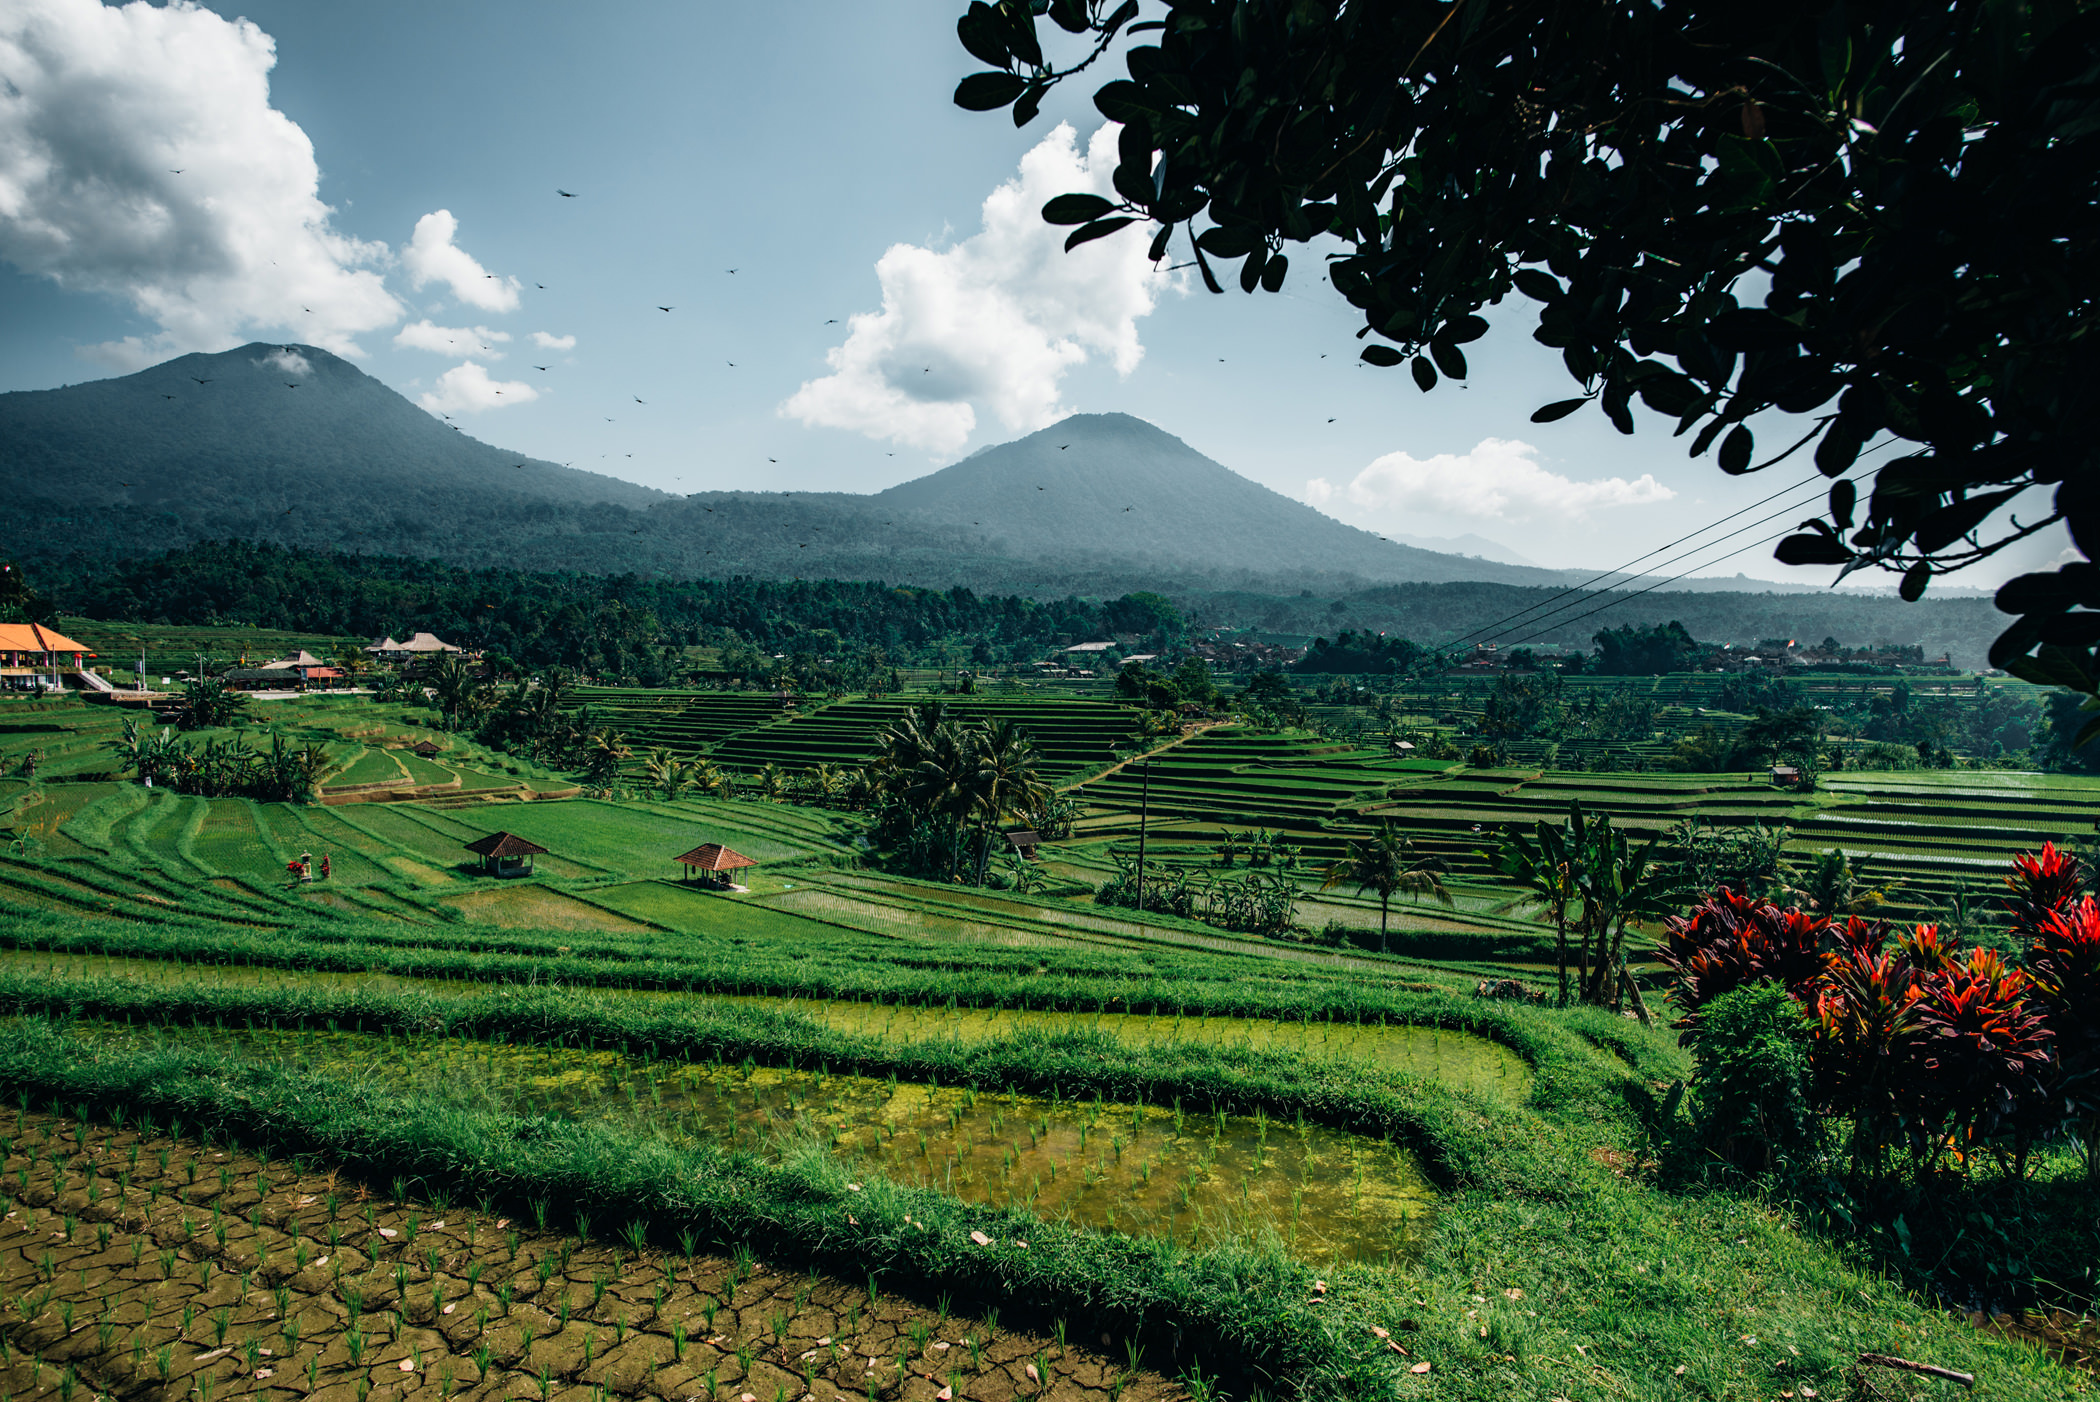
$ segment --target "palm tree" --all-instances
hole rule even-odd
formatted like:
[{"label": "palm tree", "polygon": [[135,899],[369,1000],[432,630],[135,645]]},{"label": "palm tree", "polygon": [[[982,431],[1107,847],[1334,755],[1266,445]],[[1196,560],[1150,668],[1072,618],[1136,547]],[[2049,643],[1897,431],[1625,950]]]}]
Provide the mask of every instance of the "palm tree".
[{"label": "palm tree", "polygon": [[1373,836],[1350,843],[1348,855],[1330,866],[1322,883],[1323,890],[1354,882],[1360,894],[1374,890],[1381,898],[1381,952],[1387,952],[1387,928],[1390,899],[1394,893],[1429,894],[1448,909],[1454,900],[1442,880],[1443,864],[1440,858],[1417,856],[1410,839],[1385,822]]},{"label": "palm tree", "polygon": [[652,784],[662,789],[666,800],[675,800],[686,780],[685,769],[670,749],[660,746],[649,749],[643,756],[643,770]]},{"label": "palm tree", "polygon": [[1496,848],[1482,853],[1494,869],[1529,889],[1545,906],[1555,926],[1560,1005],[1566,1006],[1570,998],[1568,927],[1568,909],[1580,893],[1578,866],[1586,830],[1579,803],[1572,804],[1569,818],[1557,829],[1542,818],[1536,822],[1536,845],[1519,831],[1503,834]]},{"label": "palm tree", "polygon": [[972,807],[980,817],[981,841],[977,878],[981,886],[989,859],[992,831],[1011,814],[1029,811],[1049,797],[1049,787],[1039,778],[1037,754],[1030,738],[1006,717],[973,733],[967,782]]},{"label": "palm tree", "polygon": [[609,729],[600,729],[591,733],[586,742],[586,776],[593,785],[601,788],[610,787],[619,774],[620,765],[631,753],[623,734]]},{"label": "palm tree", "polygon": [[803,777],[808,792],[814,796],[820,806],[830,807],[833,797],[840,791],[841,779],[840,773],[827,763],[821,763],[805,771]]},{"label": "palm tree", "polygon": [[762,794],[770,801],[778,802],[783,796],[786,788],[786,777],[777,764],[769,760],[757,774],[757,782]]}]

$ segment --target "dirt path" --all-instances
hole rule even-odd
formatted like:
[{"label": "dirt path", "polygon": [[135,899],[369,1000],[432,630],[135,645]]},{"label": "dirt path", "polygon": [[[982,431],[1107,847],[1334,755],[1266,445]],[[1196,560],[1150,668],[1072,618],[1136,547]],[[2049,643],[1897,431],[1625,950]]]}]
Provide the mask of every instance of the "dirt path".
[{"label": "dirt path", "polygon": [[179,1140],[34,1114],[0,1125],[7,1210],[0,1229],[0,1393],[15,1399],[269,1399],[274,1402],[608,1401],[608,1394],[687,1402],[1180,1402],[1180,1389],[1101,1354],[1000,1328],[995,1315],[970,1319],[755,1259],[668,1255],[554,1234],[479,1212],[375,1197],[357,1184]]},{"label": "dirt path", "polygon": [[1194,722],[1165,743],[1151,750],[1132,755],[1082,779],[1056,787],[1059,794],[1070,793],[1116,773],[1134,763],[1153,757],[1196,738],[1209,730],[1233,723],[1232,719],[1215,719]]}]

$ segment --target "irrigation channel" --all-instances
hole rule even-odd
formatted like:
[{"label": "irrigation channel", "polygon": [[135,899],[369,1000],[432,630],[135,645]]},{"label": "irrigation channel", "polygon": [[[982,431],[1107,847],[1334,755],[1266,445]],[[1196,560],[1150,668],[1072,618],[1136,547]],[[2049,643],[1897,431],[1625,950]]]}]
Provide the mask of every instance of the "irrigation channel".
[{"label": "irrigation channel", "polygon": [[0,1394],[16,1398],[319,1399],[323,1402],[440,1402],[463,1396],[531,1402],[605,1402],[612,1396],[711,1402],[858,1402],[1170,1402],[1186,1394],[1138,1365],[1133,1349],[1003,1329],[995,1316],[956,1315],[810,1273],[783,1271],[747,1256],[668,1255],[604,1240],[585,1242],[475,1211],[386,1200],[355,1184],[164,1136],[29,1113],[0,1122],[8,1198],[0,1222],[0,1275],[12,1293],[0,1302]]},{"label": "irrigation channel", "polygon": [[215,1049],[395,1089],[462,1098],[516,1112],[609,1118],[655,1129],[677,1141],[747,1151],[776,1161],[803,1144],[815,1144],[892,1180],[934,1188],[968,1202],[1022,1208],[1047,1219],[1206,1246],[1230,1240],[1269,1240],[1307,1262],[1388,1261],[1414,1256],[1427,1242],[1435,1221],[1435,1192],[1411,1152],[1384,1141],[1303,1123],[1092,1100],[1062,1100],[751,1065],[649,1061],[622,1053],[429,1036],[401,1037],[319,1029],[151,1028],[82,1021],[70,1033],[98,1045],[134,1048],[168,1044]]},{"label": "irrigation channel", "polygon": [[[832,1029],[897,1042],[949,1041],[979,1043],[1024,1033],[1087,1032],[1105,1034],[1135,1045],[1195,1044],[1358,1062],[1435,1079],[1453,1087],[1521,1102],[1530,1092],[1531,1069],[1517,1053],[1489,1039],[1456,1030],[1431,1027],[1154,1014],[1077,1013],[636,990],[576,990],[578,998],[614,1001],[648,999],[673,1004],[734,1004],[805,1016]],[[169,986],[331,987],[483,995],[506,985],[378,973],[290,970],[106,956],[64,956],[29,950],[0,950],[0,969],[56,977],[112,976]]]}]

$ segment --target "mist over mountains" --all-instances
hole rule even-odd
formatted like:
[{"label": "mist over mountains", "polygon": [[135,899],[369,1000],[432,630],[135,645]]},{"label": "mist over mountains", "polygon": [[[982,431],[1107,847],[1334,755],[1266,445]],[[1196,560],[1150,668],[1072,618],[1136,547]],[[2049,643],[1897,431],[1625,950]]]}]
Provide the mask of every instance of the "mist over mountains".
[{"label": "mist over mountains", "polygon": [[[679,578],[832,578],[1036,596],[1111,596],[1137,588],[1216,597],[1223,622],[1299,627],[1314,620],[1303,600],[1355,598],[1345,622],[1362,627],[1405,617],[1409,586],[1431,586],[1446,601],[1573,585],[1591,575],[1421,548],[1351,527],[1229,470],[1157,427],[1122,413],[1080,415],[876,494],[707,492],[683,497],[491,446],[434,416],[340,358],[314,347],[257,343],[219,354],[184,356],[136,374],[46,391],[0,393],[0,549],[24,559],[114,559],[206,541],[237,538],[303,548],[420,557],[458,564]],[[1747,581],[1696,580],[1627,604],[1567,637],[1577,641],[1599,625],[1698,614],[1717,638],[1834,631],[1849,640],[1928,641],[1979,658],[1997,619],[1979,600],[1910,606]]]}]

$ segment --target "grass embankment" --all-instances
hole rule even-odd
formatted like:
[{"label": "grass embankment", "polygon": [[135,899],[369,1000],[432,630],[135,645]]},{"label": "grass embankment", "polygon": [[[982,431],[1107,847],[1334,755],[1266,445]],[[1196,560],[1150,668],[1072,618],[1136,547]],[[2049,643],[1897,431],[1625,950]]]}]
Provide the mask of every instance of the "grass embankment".
[{"label": "grass embankment", "polygon": [[[1335,1267],[1327,1294],[1312,1292],[1308,1272],[1273,1252],[1188,1250],[1084,1233],[873,1181],[854,1195],[833,1163],[811,1159],[777,1166],[687,1151],[612,1125],[516,1116],[348,1086],[221,1057],[166,1053],[83,1059],[75,1042],[20,1028],[0,1039],[0,1085],[102,1104],[152,1104],[223,1129],[262,1134],[375,1174],[416,1175],[520,1200],[574,1201],[603,1219],[670,1214],[724,1242],[761,1229],[796,1259],[844,1272],[870,1266],[927,1298],[950,1289],[1141,1334],[1165,1366],[1227,1373],[1235,1391],[1257,1385],[1320,1397],[1512,1397],[1765,1397],[1807,1387],[1832,1395],[1858,1350],[1903,1354],[1978,1373],[2002,1397],[2062,1398],[2091,1384],[2032,1350],[1991,1339],[1920,1303],[1848,1246],[1820,1239],[1780,1206],[1728,1191],[1664,1191],[1645,1160],[1654,1076],[1680,1064],[1666,1037],[1594,1013],[1495,1008],[1528,1043],[1539,1077],[1527,1107],[1498,1106],[1401,1077],[1326,1073],[1286,1057],[1177,1048],[1149,1055],[1066,1036],[964,1048],[886,1048],[784,1017],[742,1011],[704,1022],[543,993],[488,1000],[352,995],[330,1002],[229,989],[204,995],[79,984],[36,991],[23,979],[24,1006],[193,1010],[198,1017],[316,1015],[327,1007],[400,1021],[465,1016],[538,1019],[548,1036],[695,1037],[791,1057],[853,1052],[925,1074],[1036,1077],[1054,1070],[1071,1092],[1093,1081],[1124,1097],[1204,1093],[1405,1131],[1444,1180],[1437,1233],[1426,1255],[1403,1267]],[[1605,1042],[1648,1068],[1636,1079],[1590,1048]],[[988,1256],[969,1231],[1031,1247]],[[1388,1329],[1409,1353],[1390,1353],[1372,1327]]]}]

